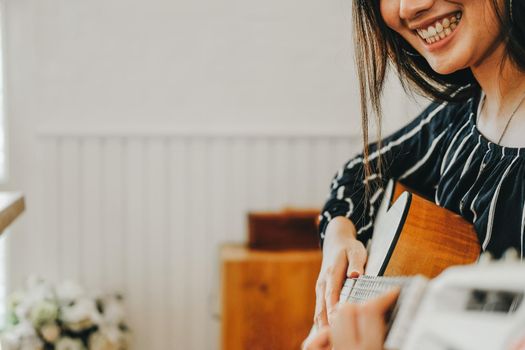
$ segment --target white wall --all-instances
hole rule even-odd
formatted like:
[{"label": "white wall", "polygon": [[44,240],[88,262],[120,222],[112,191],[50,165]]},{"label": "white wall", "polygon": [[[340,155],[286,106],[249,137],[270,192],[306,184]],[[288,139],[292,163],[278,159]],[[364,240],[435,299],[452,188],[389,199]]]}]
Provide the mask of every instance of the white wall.
[{"label": "white wall", "polygon": [[25,104],[28,113],[50,123],[72,125],[99,123],[119,125],[123,122],[144,125],[166,125],[213,123],[217,125],[258,124],[265,122],[287,128],[297,122],[323,126],[321,116],[334,123],[343,123],[349,128],[348,115],[355,92],[350,76],[352,64],[349,59],[348,40],[349,35],[348,6],[341,1],[325,3],[310,1],[148,1],[83,1],[59,0],[39,1],[7,1],[7,53],[12,99],[23,85],[25,101],[30,96],[32,104]]},{"label": "white wall", "polygon": [[[43,229],[41,216],[47,202],[56,199],[43,197],[42,170],[37,159],[43,155],[39,136],[43,131],[62,134],[90,132],[95,134],[109,131],[124,134],[133,131],[175,133],[182,129],[198,131],[230,130],[293,134],[299,132],[356,136],[359,132],[357,89],[351,53],[350,1],[280,0],[255,1],[247,0],[197,0],[187,1],[149,0],[4,0],[5,57],[8,129],[10,153],[10,180],[3,188],[23,190],[27,195],[28,212],[16,224],[9,240],[11,286],[19,285],[25,276],[32,271],[47,273],[38,259],[46,259],[45,240],[55,236]],[[408,119],[407,107],[400,89],[394,84],[387,94],[389,117],[385,126],[389,131]],[[320,205],[319,200],[297,202],[302,205]],[[328,184],[328,177],[313,180]]]}]

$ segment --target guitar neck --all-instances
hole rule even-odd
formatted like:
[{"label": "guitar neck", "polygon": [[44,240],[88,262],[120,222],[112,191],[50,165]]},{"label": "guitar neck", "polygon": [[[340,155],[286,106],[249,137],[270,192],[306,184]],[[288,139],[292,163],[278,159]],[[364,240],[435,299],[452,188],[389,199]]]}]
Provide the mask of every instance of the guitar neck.
[{"label": "guitar neck", "polygon": [[340,295],[339,303],[361,303],[374,298],[392,289],[397,287],[401,288],[400,295],[392,312],[388,321],[388,334],[385,343],[385,349],[399,349],[406,338],[409,327],[416,313],[429,281],[427,278],[419,275],[410,277],[377,277],[364,275],[358,278],[346,280]]},{"label": "guitar neck", "polygon": [[394,288],[398,287],[402,289],[411,283],[414,277],[377,277],[365,275],[356,278],[350,278],[346,280],[341,292],[339,302],[342,303],[348,302],[353,303],[361,303],[378,296]]}]

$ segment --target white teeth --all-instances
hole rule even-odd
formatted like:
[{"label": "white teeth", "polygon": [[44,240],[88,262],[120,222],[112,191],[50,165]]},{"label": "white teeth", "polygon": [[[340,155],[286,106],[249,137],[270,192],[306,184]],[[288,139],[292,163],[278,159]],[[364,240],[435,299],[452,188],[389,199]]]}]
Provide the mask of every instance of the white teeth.
[{"label": "white teeth", "polygon": [[460,12],[448,18],[445,18],[441,21],[436,22],[435,24],[430,26],[426,29],[417,29],[417,32],[420,37],[428,43],[433,43],[442,39],[443,39],[452,33],[452,32],[457,26],[462,16]]}]

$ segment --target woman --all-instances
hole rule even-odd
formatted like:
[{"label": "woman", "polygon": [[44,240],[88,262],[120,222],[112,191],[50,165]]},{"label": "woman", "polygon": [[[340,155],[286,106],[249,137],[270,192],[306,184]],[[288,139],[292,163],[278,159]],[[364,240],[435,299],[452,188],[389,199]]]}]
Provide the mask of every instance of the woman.
[{"label": "woman", "polygon": [[[317,299],[314,320],[317,327],[321,328],[333,323],[337,302],[344,279],[362,274],[367,257],[364,245],[371,236],[375,212],[381,200],[383,188],[389,179],[395,179],[422,194],[434,199],[437,204],[460,214],[474,225],[483,250],[499,256],[509,247],[514,247],[524,257],[525,138],[525,0],[355,0],[354,6],[355,39],[363,115],[364,153],[347,162],[333,180],[330,196],[323,210],[320,226],[320,236],[323,249],[323,261],[316,288]],[[368,102],[372,104],[375,114],[380,116],[380,99],[386,68],[390,62],[396,70],[404,85],[431,98],[435,101],[412,123],[382,141],[368,146]],[[377,337],[383,337],[382,331],[374,332]]]}]

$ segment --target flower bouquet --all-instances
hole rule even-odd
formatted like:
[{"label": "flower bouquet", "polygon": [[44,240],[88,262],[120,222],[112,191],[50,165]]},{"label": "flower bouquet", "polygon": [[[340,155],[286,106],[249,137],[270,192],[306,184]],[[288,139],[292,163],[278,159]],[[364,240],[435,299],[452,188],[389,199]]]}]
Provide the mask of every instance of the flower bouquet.
[{"label": "flower bouquet", "polygon": [[1,333],[2,350],[124,350],[128,348],[129,331],[126,325],[122,297],[118,295],[103,295],[95,298],[89,297],[85,291],[75,283],[68,281],[55,286],[44,280],[36,278],[30,278],[25,289],[15,293],[9,298],[7,328]]}]

